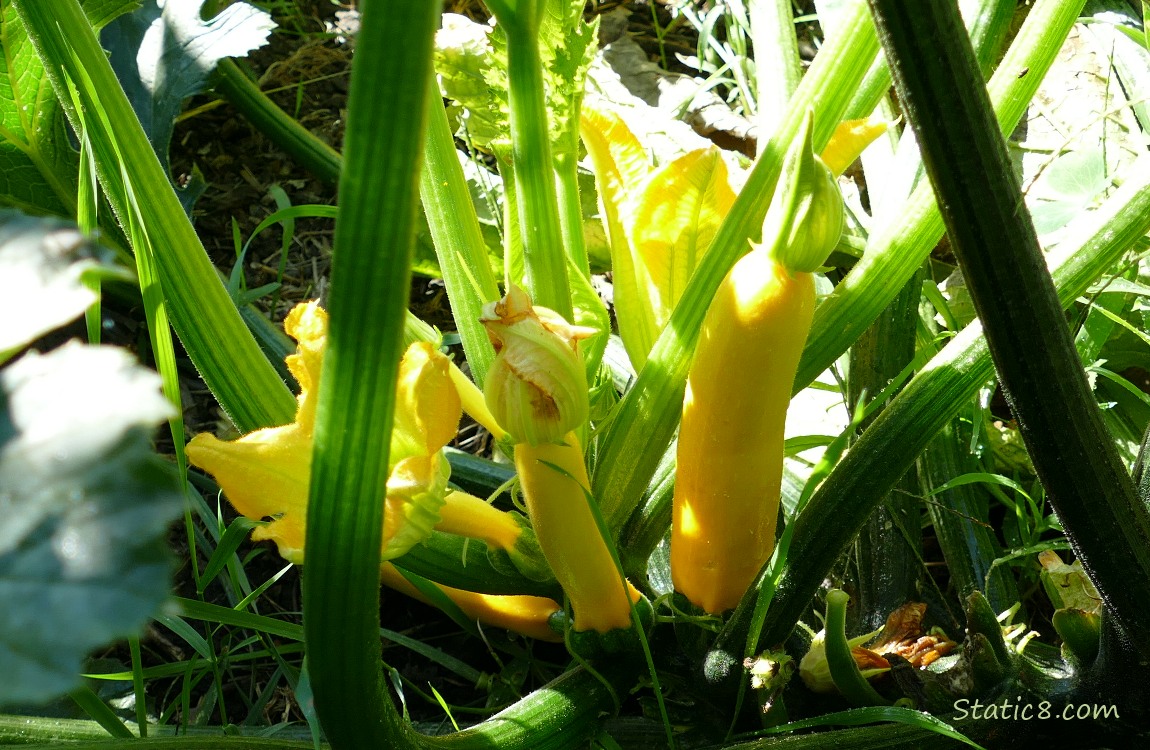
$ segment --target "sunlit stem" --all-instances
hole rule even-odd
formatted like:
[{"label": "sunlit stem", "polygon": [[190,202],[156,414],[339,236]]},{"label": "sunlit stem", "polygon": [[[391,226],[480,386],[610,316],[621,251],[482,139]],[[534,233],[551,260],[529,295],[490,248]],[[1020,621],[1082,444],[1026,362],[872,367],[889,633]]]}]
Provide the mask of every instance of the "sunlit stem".
[{"label": "sunlit stem", "polygon": [[536,3],[522,2],[510,13],[507,4],[494,3],[492,9],[507,38],[510,119],[515,189],[519,220],[518,228],[508,227],[508,231],[518,231],[523,243],[523,283],[537,304],[553,309],[569,320],[573,317],[549,137],[548,114],[545,103],[542,66],[538,46],[538,17]]}]

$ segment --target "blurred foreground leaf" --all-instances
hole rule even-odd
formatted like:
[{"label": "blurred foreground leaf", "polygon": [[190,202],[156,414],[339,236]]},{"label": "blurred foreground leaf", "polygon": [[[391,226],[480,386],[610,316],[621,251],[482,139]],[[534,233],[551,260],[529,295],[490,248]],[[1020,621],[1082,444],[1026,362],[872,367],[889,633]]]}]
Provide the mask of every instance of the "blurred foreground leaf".
[{"label": "blurred foreground leaf", "polygon": [[[181,506],[174,471],[150,450],[153,427],[172,415],[172,408],[159,392],[160,376],[140,366],[123,350],[70,343],[48,354],[29,353],[0,372],[0,602],[0,670],[7,678],[0,686],[0,704],[40,703],[73,687],[82,660],[92,648],[137,630],[167,597],[169,564],[162,533]],[[10,283],[0,305],[0,361],[47,332],[79,316],[97,297],[85,284],[87,274],[107,275],[115,270],[96,261],[98,249],[67,223],[3,211],[0,215],[0,275]]]},{"label": "blurred foreground leaf", "polygon": [[85,239],[73,225],[61,221],[29,217],[13,210],[0,210],[0,276],[6,280],[6,293],[0,297],[0,352],[0,364],[19,349],[44,334],[78,317],[96,300],[96,295],[84,282],[89,275],[109,276],[118,272],[99,263],[99,250]]}]

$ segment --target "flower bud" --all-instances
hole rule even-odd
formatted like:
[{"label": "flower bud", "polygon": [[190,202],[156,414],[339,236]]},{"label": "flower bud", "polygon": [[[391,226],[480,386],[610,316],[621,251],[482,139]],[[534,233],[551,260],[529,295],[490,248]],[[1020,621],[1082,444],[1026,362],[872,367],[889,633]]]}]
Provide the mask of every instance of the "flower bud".
[{"label": "flower bud", "polygon": [[485,307],[481,319],[498,354],[487,376],[484,393],[487,404],[496,420],[511,436],[514,441],[536,445],[562,442],[566,434],[584,423],[588,417],[589,404],[585,370],[577,345],[579,340],[595,334],[593,329],[571,325],[557,313],[547,308],[532,306],[530,296],[512,284],[504,298]]},{"label": "flower bud", "polygon": [[822,266],[842,235],[844,224],[843,200],[833,173],[813,151],[813,114],[808,112],[804,124],[789,149],[775,194],[764,221],[763,242],[772,248],[771,255],[792,273],[801,272],[812,273]]}]

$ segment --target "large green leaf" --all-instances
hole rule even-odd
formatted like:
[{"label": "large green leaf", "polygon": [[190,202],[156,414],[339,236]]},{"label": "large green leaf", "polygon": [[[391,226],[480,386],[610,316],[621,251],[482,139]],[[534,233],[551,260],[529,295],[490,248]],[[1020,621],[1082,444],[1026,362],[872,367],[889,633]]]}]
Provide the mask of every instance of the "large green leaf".
[{"label": "large green leaf", "polygon": [[137,631],[167,597],[171,564],[163,540],[164,530],[182,506],[174,471],[152,453],[149,443],[152,429],[173,412],[159,391],[160,377],[138,365],[123,350],[69,343],[46,355],[30,353],[0,373],[0,501],[5,521],[0,527],[0,671],[7,677],[0,684],[0,704],[44,702],[75,685],[81,661],[92,648]]},{"label": "large green leaf", "polygon": [[101,41],[110,52],[111,63],[161,163],[167,168],[170,138],[184,99],[203,91],[218,61],[226,57],[241,56],[264,45],[275,24],[268,13],[243,2],[230,5],[209,21],[201,18],[202,0],[185,0],[160,4],[155,0],[145,0],[137,11],[116,20],[103,31]]},{"label": "large green leaf", "polygon": [[[70,146],[63,115],[49,82],[10,1],[0,0],[0,107],[0,204],[19,207],[41,213],[72,215],[75,209],[76,179],[79,167],[78,155]],[[137,0],[89,0],[82,4],[88,19],[98,28],[136,5]]]}]

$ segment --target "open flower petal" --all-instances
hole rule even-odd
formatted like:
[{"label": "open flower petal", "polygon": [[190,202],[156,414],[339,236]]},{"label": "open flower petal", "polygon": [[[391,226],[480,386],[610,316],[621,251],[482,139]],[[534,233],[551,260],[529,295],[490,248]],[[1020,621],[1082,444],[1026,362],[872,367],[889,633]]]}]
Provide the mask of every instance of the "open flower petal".
[{"label": "open flower petal", "polygon": [[295,306],[284,320],[284,331],[298,342],[297,353],[285,358],[285,362],[301,389],[297,400],[299,404],[295,422],[310,435],[314,426],[316,402],[328,323],[327,312],[315,301]]},{"label": "open flower petal", "polygon": [[224,442],[207,433],[196,435],[185,449],[192,464],[212,474],[238,512],[252,519],[272,518],[269,523],[253,532],[253,540],[271,539],[276,542],[282,557],[293,562],[302,562],[312,447],[312,434],[297,423],[253,432],[236,441]]},{"label": "open flower petal", "polygon": [[450,375],[450,361],[427,342],[416,342],[409,347],[401,363],[397,386],[396,403],[389,463],[393,467],[406,456],[433,456],[455,437],[462,412],[461,400]]},{"label": "open flower petal", "polygon": [[[209,434],[196,435],[186,449],[192,463],[213,475],[236,510],[252,519],[271,519],[251,535],[254,540],[269,539],[275,541],[282,556],[292,562],[303,563],[316,400],[325,345],[328,319],[325,311],[314,302],[296,306],[285,320],[285,331],[298,341],[298,350],[285,361],[301,388],[296,419],[292,424],[259,430],[227,443]],[[460,400],[450,377],[450,362],[429,344],[421,342],[411,345],[400,364],[384,518],[383,559],[398,557],[428,537],[439,519],[438,510],[444,502],[450,468],[440,451],[455,435],[461,414]]]}]

